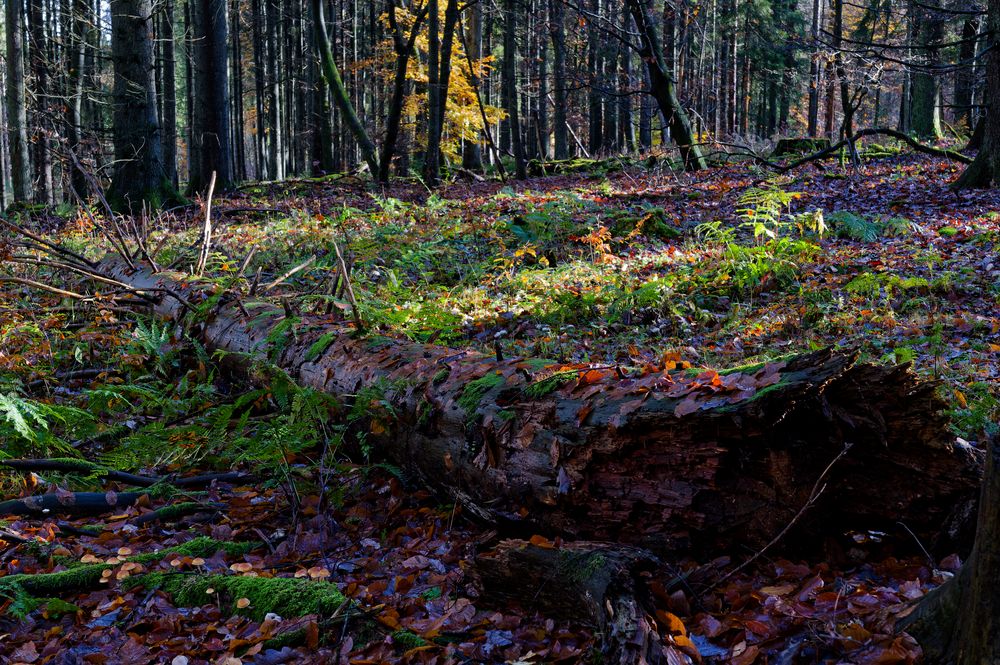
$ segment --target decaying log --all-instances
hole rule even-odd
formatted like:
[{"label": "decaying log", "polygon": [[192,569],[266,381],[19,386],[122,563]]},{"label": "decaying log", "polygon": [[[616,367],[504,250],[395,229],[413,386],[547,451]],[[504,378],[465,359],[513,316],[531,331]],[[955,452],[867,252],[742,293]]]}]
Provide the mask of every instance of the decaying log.
[{"label": "decaying log", "polygon": [[477,557],[474,572],[484,600],[492,607],[513,603],[548,616],[577,622],[595,629],[602,644],[603,663],[624,665],[692,662],[682,649],[662,641],[653,618],[654,609],[642,576],[658,568],[659,562],[647,552],[639,548],[581,541],[554,546],[550,543],[538,544],[517,540],[505,540],[492,550]]},{"label": "decaying log", "polygon": [[250,481],[255,476],[239,472],[226,472],[202,474],[188,477],[176,478],[139,475],[108,468],[83,459],[69,458],[54,458],[52,459],[12,459],[0,460],[0,471],[4,468],[22,472],[54,472],[93,475],[107,480],[138,487],[150,487],[161,483],[180,488],[188,488],[205,486],[217,482],[227,482],[234,483]]},{"label": "decaying log", "polygon": [[145,494],[135,492],[59,492],[8,500],[0,503],[0,516],[13,515],[32,515],[36,516],[54,514],[94,514],[119,509],[133,505]]},{"label": "decaying log", "polygon": [[[562,368],[550,361],[515,358],[500,361],[481,353],[358,335],[350,324],[331,318],[304,318],[276,345],[272,332],[286,314],[280,306],[221,300],[193,331],[209,349],[227,351],[226,360],[243,367],[265,358],[288,372],[300,384],[341,396],[371,400],[369,443],[409,472],[418,482],[456,498],[469,512],[492,522],[576,538],[639,545],[655,551],[761,545],[777,534],[806,503],[818,478],[849,441],[852,450],[828,473],[825,491],[795,527],[799,541],[818,525],[826,534],[870,528],[899,533],[899,520],[926,543],[942,535],[954,510],[975,501],[980,466],[954,445],[932,383],[919,380],[906,366],[886,367],[857,362],[857,354],[823,350],[725,375],[679,369],[628,375],[620,368]],[[163,295],[168,287],[193,304],[207,300],[205,289],[190,285],[182,275],[134,272],[113,256],[100,263],[102,272],[138,288]],[[166,295],[154,307],[159,315],[179,322],[187,308]],[[390,402],[392,414],[374,405]]]}]

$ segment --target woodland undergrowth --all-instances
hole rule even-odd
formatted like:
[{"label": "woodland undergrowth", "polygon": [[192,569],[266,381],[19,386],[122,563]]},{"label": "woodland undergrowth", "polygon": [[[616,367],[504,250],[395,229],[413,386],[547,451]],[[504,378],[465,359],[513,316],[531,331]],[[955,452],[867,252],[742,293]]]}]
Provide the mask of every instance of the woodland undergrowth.
[{"label": "woodland undergrowth", "polygon": [[[0,238],[6,273],[23,281],[0,283],[0,459],[88,460],[90,471],[0,472],[3,497],[94,491],[113,493],[135,489],[106,475],[109,470],[158,479],[136,504],[95,515],[11,517],[0,522],[0,653],[19,662],[44,662],[55,653],[110,654],[108,663],[164,658],[176,662],[306,662],[310,658],[367,662],[572,662],[586,657],[597,645],[590,631],[513,608],[480,607],[463,573],[478,544],[490,538],[451,505],[409,487],[399,470],[381,462],[365,436],[393,415],[382,386],[369,386],[344,402],[297,386],[275,365],[259,363],[249,384],[226,371],[227,358],[210,355],[183,326],[169,326],[151,317],[141,302],[45,264],[42,252],[16,247],[10,235]],[[922,375],[940,380],[956,437],[974,442],[1000,418],[1000,199],[992,192],[953,193],[945,188],[956,167],[946,161],[896,156],[852,170],[813,166],[780,178],[742,166],[689,175],[633,169],[608,174],[552,176],[509,187],[498,183],[452,184],[433,194],[408,182],[380,192],[351,181],[323,180],[255,185],[216,200],[217,227],[201,281],[219,291],[241,289],[248,307],[256,299],[284,302],[285,319],[268,340],[276,350],[297,334],[305,313],[364,322],[364,333],[574,364],[732,369],[828,345],[860,349],[868,360],[911,364]],[[765,561],[714,589],[683,580],[728,567],[729,560],[678,563],[683,579],[659,581],[665,608],[705,658],[748,664],[785,653],[817,661],[908,662],[919,655],[913,640],[891,635],[892,614],[948,576],[958,560],[897,559],[877,545],[884,534],[853,534],[866,549],[816,561]],[[146,220],[158,264],[189,272],[198,261],[198,205]],[[59,210],[13,220],[94,260],[112,249],[98,231],[101,214]],[[16,579],[68,574],[82,566],[98,573],[76,589],[32,591]],[[179,478],[234,470],[246,477],[185,488]],[[87,295],[82,299],[36,290],[25,279]],[[198,326],[211,307],[200,302],[185,325]],[[313,352],[320,354],[333,337],[320,337]],[[190,543],[214,544],[194,552]]]}]

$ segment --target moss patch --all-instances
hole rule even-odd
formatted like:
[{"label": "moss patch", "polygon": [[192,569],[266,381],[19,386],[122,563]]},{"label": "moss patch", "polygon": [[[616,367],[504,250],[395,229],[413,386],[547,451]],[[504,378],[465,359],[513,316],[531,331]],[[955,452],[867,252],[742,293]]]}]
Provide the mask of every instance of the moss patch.
[{"label": "moss patch", "polygon": [[523,392],[528,398],[537,399],[549,394],[556,390],[560,386],[571,381],[579,375],[574,371],[558,372],[550,376],[535,382],[525,387]]},{"label": "moss patch", "polygon": [[505,380],[502,374],[494,372],[490,372],[481,378],[469,382],[464,388],[458,399],[458,403],[465,411],[468,418],[471,419],[475,414],[482,400],[487,393],[503,384]]},{"label": "moss patch", "polygon": [[[34,610],[40,601],[26,602],[29,598],[39,596],[57,596],[66,592],[90,588],[99,584],[104,571],[113,566],[105,563],[87,564],[73,561],[66,562],[67,570],[52,573],[22,574],[10,575],[0,579],[0,597],[10,598],[16,600],[8,610],[14,616],[18,616],[20,606],[28,607],[27,612]],[[142,554],[126,558],[127,561],[145,564],[158,561],[171,554],[206,558],[212,556],[221,549],[231,556],[243,556],[260,544],[254,542],[242,543],[220,541],[205,537],[199,537],[178,546],[155,552]]]},{"label": "moss patch", "polygon": [[[259,621],[268,613],[275,613],[285,618],[291,618],[311,614],[330,616],[348,601],[333,583],[292,578],[271,578],[230,575],[194,575],[156,572],[134,578],[136,583],[147,588],[157,588],[171,594],[175,603],[181,606],[201,606],[218,599],[223,607],[227,606],[230,612],[243,614]],[[244,597],[251,602],[246,608],[238,608],[236,602]]]}]

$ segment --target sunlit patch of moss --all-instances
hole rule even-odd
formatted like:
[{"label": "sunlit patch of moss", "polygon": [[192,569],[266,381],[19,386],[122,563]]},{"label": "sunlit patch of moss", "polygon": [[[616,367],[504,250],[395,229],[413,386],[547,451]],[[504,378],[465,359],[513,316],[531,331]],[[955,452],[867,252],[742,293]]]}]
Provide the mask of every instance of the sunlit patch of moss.
[{"label": "sunlit patch of moss", "polygon": [[480,378],[469,382],[464,388],[457,401],[460,406],[465,410],[467,416],[471,419],[475,413],[486,394],[500,386],[505,382],[503,375],[495,372],[490,372]]},{"label": "sunlit patch of moss", "polygon": [[564,372],[557,372],[545,378],[535,382],[525,387],[523,391],[526,396],[533,399],[538,399],[551,393],[561,386],[573,380],[579,375],[574,371],[568,371]]}]

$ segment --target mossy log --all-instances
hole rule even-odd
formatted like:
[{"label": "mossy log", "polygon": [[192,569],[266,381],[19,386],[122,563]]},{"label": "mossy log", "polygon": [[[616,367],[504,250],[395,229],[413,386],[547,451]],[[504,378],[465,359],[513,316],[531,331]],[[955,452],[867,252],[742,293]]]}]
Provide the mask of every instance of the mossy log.
[{"label": "mossy log", "polygon": [[[114,566],[107,563],[90,563],[68,562],[65,570],[48,573],[32,573],[17,574],[0,577],[0,598],[56,597],[67,593],[90,589],[98,586],[105,571]],[[222,549],[232,556],[242,556],[259,545],[259,543],[241,543],[220,541],[205,537],[198,537],[180,545],[153,552],[123,558],[122,562],[131,562],[145,564],[157,562],[170,555],[175,555],[209,558]]]},{"label": "mossy log", "polygon": [[519,540],[508,540],[476,558],[474,574],[485,601],[495,607],[513,603],[549,616],[581,623],[597,630],[602,646],[602,663],[623,665],[691,662],[681,649],[662,640],[653,617],[654,611],[643,577],[659,568],[659,561],[642,549],[603,543],[582,542],[564,543],[557,547],[550,543],[531,543]]},{"label": "mossy log", "polygon": [[778,158],[794,154],[811,153],[824,150],[830,147],[830,142],[829,138],[823,137],[793,137],[791,138],[780,138],[771,156],[773,158]]},{"label": "mossy log", "polygon": [[278,365],[302,385],[361,401],[370,418],[368,440],[376,451],[404,468],[416,482],[450,496],[476,517],[526,533],[544,533],[642,546],[658,553],[694,548],[713,552],[736,545],[760,547],[782,530],[810,500],[818,480],[848,442],[854,445],[824,476],[825,490],[794,525],[798,542],[811,542],[808,535],[870,529],[900,533],[899,521],[929,544],[955,528],[951,518],[975,501],[981,471],[977,462],[955,447],[932,382],[920,381],[906,366],[888,367],[858,362],[857,354],[823,350],[731,373],[677,371],[631,374],[620,368],[563,367],[549,361],[518,358],[500,360],[477,352],[360,335],[348,322],[303,316],[291,335],[281,306],[237,303],[229,293],[215,300],[183,275],[133,272],[112,256],[100,265],[108,275],[139,288],[176,291],[187,303],[166,295],[154,307],[159,316],[179,321],[194,302],[212,302],[212,313],[192,330],[209,349],[224,351],[226,361],[244,371],[263,359]]}]

